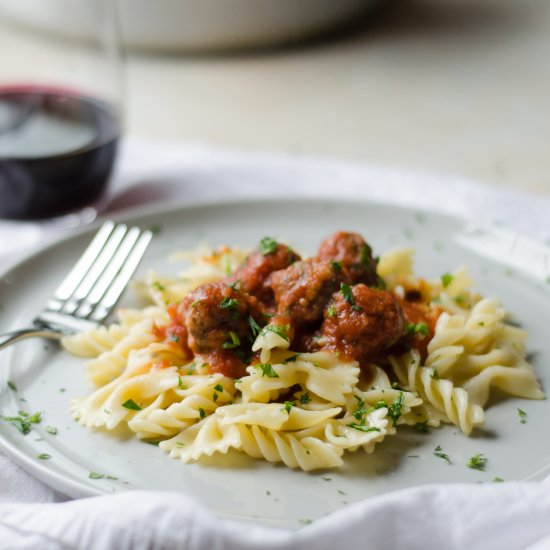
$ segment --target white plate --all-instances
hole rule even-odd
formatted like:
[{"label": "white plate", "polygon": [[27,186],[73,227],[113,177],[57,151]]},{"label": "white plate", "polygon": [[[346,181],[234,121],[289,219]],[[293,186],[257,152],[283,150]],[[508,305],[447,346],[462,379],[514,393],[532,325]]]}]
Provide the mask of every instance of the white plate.
[{"label": "white plate", "polygon": [[[265,524],[294,527],[364,498],[401,488],[430,483],[491,481],[496,476],[506,479],[541,479],[550,468],[550,438],[540,436],[547,432],[550,403],[498,397],[488,407],[484,429],[467,438],[451,425],[424,435],[406,427],[382,443],[373,455],[348,454],[343,469],[326,472],[306,473],[233,454],[197,464],[184,464],[170,458],[157,448],[139,441],[123,430],[115,434],[85,429],[70,419],[68,399],[91,392],[84,379],[83,362],[41,341],[28,341],[0,353],[0,415],[13,415],[19,408],[30,412],[43,411],[45,419],[25,437],[8,423],[0,421],[0,447],[18,463],[49,485],[75,498],[130,489],[151,489],[184,491],[215,512],[226,516],[259,521]],[[390,206],[357,201],[270,200],[163,210],[134,216],[131,221],[144,227],[160,225],[162,229],[140,267],[141,274],[151,267],[171,274],[176,268],[165,260],[169,251],[195,246],[200,239],[214,244],[227,243],[253,247],[265,234],[285,239],[303,253],[314,253],[321,239],[337,229],[359,230],[372,245],[376,254],[396,246],[416,247],[416,272],[424,277],[436,277],[463,263],[469,265],[482,293],[499,297],[529,332],[528,349],[535,353],[534,364],[544,389],[550,387],[550,347],[547,334],[547,313],[550,309],[550,296],[547,283],[550,255],[546,249],[496,231],[474,227],[454,218]],[[3,275],[0,284],[0,332],[26,325],[50,295],[91,237],[92,228],[33,256]],[[475,452],[483,452],[489,459],[485,473],[464,466]],[[432,453],[437,444],[454,460],[450,466]],[[88,478],[91,471],[116,476],[118,480]],[[521,425],[517,408],[527,411],[528,421]],[[48,424],[58,428],[58,435],[52,436],[44,429]],[[40,452],[51,454],[51,460],[38,460]],[[18,392],[7,388],[8,379],[16,383]],[[125,296],[126,303],[132,303],[132,296]]]}]

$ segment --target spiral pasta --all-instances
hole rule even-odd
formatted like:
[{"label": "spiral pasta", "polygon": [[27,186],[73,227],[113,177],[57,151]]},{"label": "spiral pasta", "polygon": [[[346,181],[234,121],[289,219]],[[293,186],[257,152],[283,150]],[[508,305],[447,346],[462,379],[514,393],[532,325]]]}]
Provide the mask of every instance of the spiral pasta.
[{"label": "spiral pasta", "polygon": [[[342,466],[346,452],[373,452],[379,443],[411,425],[439,427],[443,423],[456,424],[466,436],[483,423],[484,411],[493,387],[519,397],[534,399],[544,398],[534,372],[525,355],[526,332],[507,323],[507,312],[496,298],[484,298],[473,291],[473,281],[464,266],[431,282],[414,276],[412,249],[398,249],[381,256],[376,270],[381,282],[398,298],[406,301],[408,293],[419,296],[437,316],[429,342],[408,350],[395,347],[376,363],[362,364],[329,351],[295,352],[287,329],[269,322],[263,328],[252,322],[251,357],[244,376],[236,380],[210,368],[207,357],[191,356],[188,349],[158,330],[172,321],[169,304],[177,303],[201,284],[218,280],[235,271],[247,255],[241,249],[224,247],[214,250],[203,247],[198,250],[177,255],[193,264],[175,277],[164,277],[152,271],[135,288],[151,305],[141,309],[120,309],[118,323],[65,338],[62,345],[71,353],[91,359],[86,365],[88,379],[98,388],[88,397],[71,401],[72,416],[85,427],[112,430],[124,424],[140,439],[160,440],[159,448],[183,462],[196,461],[206,456],[223,455],[233,450],[253,457],[308,471]],[[413,325],[405,330],[420,334],[415,344],[430,332],[426,326]],[[230,348],[239,340],[235,333],[225,346]]]}]

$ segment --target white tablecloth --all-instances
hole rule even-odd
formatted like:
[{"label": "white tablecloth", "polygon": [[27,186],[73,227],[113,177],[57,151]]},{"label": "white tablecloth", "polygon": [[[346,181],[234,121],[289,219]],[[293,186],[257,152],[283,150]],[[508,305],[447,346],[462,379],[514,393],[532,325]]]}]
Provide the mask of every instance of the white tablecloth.
[{"label": "white tablecloth", "polygon": [[[215,548],[332,549],[337,547],[388,548],[526,548],[535,549],[550,548],[550,486],[546,483],[509,483],[478,486],[463,485],[424,487],[376,497],[354,505],[293,533],[218,520],[183,494],[136,493],[69,501],[23,471],[0,453],[0,548]],[[220,150],[198,145],[135,142],[124,145],[106,214],[150,203],[222,201],[226,198],[299,196],[314,197],[362,197],[385,202],[438,210],[467,218],[490,221],[542,242],[550,240],[550,198],[529,196],[513,189],[496,189],[458,178],[329,160]],[[5,267],[16,262],[21,255],[68,231],[52,225],[6,222],[0,222],[0,266]]]}]

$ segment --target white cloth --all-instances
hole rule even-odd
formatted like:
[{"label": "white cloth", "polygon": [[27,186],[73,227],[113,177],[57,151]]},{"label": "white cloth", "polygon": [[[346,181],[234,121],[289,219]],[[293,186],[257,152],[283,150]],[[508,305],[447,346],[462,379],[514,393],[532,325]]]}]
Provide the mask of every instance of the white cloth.
[{"label": "white cloth", "polygon": [[[198,549],[332,549],[338,547],[432,549],[451,548],[550,549],[550,482],[420,487],[372,498],[325,517],[295,533],[218,519],[187,496],[171,493],[131,493],[64,502],[65,498],[23,471],[0,453],[0,549],[116,548],[149,549],[173,548]],[[191,204],[196,202],[234,200],[245,197],[308,197],[363,198],[425,209],[433,208],[463,217],[494,222],[541,242],[550,240],[550,198],[530,196],[514,189],[497,189],[457,178],[354,163],[277,154],[253,154],[177,143],[128,143],[123,149],[106,214],[154,202]],[[0,221],[0,264],[3,268],[16,262],[24,248],[27,252],[66,231],[55,226]]]}]

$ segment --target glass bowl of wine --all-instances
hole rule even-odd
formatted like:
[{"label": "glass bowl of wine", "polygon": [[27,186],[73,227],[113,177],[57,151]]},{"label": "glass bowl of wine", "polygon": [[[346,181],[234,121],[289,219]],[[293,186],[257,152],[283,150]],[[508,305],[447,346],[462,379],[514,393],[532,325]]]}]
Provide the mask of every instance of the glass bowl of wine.
[{"label": "glass bowl of wine", "polygon": [[[17,220],[70,219],[72,223],[92,220],[104,203],[121,133],[122,81],[122,58],[120,54],[116,3],[109,0],[73,0],[65,2],[66,9],[71,12],[71,21],[88,27],[86,38],[58,33],[23,25],[13,16],[21,0],[0,0],[0,218]],[[44,17],[53,17],[52,13],[44,13]]]}]

